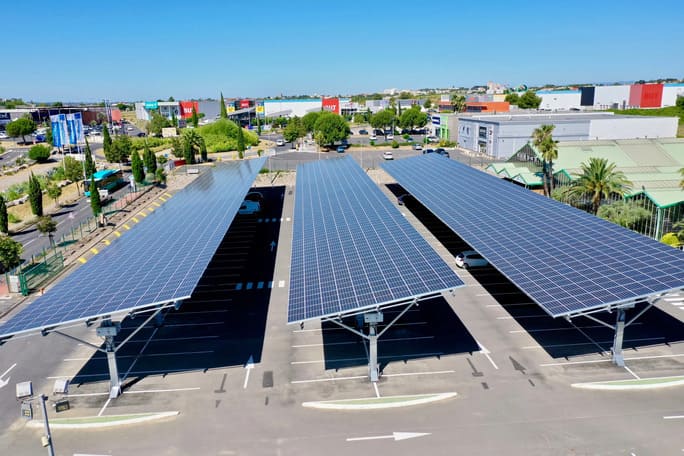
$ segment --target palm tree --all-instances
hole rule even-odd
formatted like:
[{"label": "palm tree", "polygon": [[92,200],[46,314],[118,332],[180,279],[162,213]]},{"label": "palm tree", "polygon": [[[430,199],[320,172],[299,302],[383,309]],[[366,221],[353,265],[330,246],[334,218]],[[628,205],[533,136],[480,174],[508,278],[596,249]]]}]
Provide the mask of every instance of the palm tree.
[{"label": "palm tree", "polygon": [[554,140],[552,135],[555,125],[544,124],[534,130],[532,136],[533,144],[541,156],[543,168],[543,186],[545,195],[550,196],[554,186],[553,167],[553,162],[558,156],[558,141]]},{"label": "palm tree", "polygon": [[[195,155],[203,150],[204,146],[204,141],[202,137],[198,132],[193,129],[183,131],[183,140],[185,144],[186,150],[189,150],[192,156],[192,162],[195,163]],[[186,160],[191,157],[186,157],[185,156]]]},{"label": "palm tree", "polygon": [[603,158],[590,158],[588,163],[581,164],[582,173],[576,176],[579,178],[574,182],[569,189],[569,193],[573,196],[580,197],[590,196],[592,204],[592,213],[596,215],[603,199],[607,199],[614,194],[620,195],[622,197],[630,190],[632,183],[626,179],[625,175],[620,171],[615,170],[616,165]]}]

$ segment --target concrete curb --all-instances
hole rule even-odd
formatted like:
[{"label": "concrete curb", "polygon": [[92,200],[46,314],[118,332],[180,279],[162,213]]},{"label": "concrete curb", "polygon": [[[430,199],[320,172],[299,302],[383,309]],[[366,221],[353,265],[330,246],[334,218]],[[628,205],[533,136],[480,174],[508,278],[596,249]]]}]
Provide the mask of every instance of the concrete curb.
[{"label": "concrete curb", "polygon": [[[367,410],[406,407],[411,406],[425,404],[452,398],[457,396],[457,392],[450,392],[446,393],[424,394],[415,395],[378,397],[325,401],[315,401],[302,403],[302,407],[332,410]],[[381,402],[388,399],[397,399],[396,401],[390,402]],[[368,403],[352,403],[359,401],[368,401]],[[405,400],[400,399],[405,398]]]},{"label": "concrete curb", "polygon": [[[582,389],[616,391],[639,390],[649,390],[674,387],[684,385],[684,377],[662,377],[664,378],[641,379],[640,380],[634,379],[619,381],[596,382],[586,383],[577,383],[570,385],[574,388]],[[643,384],[638,382],[649,380],[658,380],[662,379],[661,382]],[[672,380],[668,380],[668,378],[672,378]]]},{"label": "concrete curb", "polygon": [[[87,420],[89,419],[98,420],[110,418],[114,418],[114,421],[75,423],[60,423],[58,419],[53,418],[50,422],[50,429],[85,429],[106,428],[124,425],[136,424],[178,416],[180,411],[170,411],[168,412],[148,413],[124,415],[115,415],[98,417],[98,416],[78,418],[65,418],[62,420]],[[41,419],[28,422],[27,426],[34,428],[43,428],[44,423]]]}]

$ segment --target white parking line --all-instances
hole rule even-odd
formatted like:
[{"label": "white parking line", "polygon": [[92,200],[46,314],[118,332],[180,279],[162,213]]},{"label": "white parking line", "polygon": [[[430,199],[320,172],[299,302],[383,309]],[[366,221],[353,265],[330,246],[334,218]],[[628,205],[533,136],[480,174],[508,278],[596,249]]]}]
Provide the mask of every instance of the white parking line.
[{"label": "white parking line", "polygon": [[629,367],[625,366],[624,365],[625,370],[626,370],[633,376],[638,380],[640,380],[640,377],[632,371]]},{"label": "white parking line", "polygon": [[[322,328],[304,329],[294,330],[291,332],[296,333],[319,332],[322,331],[348,331],[344,328],[333,327],[329,328]],[[398,323],[393,325],[393,327],[405,326],[420,325],[426,325],[428,322],[410,322],[406,323]],[[378,326],[383,326],[382,324]]]},{"label": "white parking line", "polygon": [[[297,384],[314,383],[323,382],[338,381],[351,380],[368,379],[368,375],[363,375],[359,376],[338,377],[304,380],[297,380],[289,382],[292,384]],[[387,374],[382,374],[382,377],[394,377],[415,376],[432,375],[453,374],[457,371],[453,370],[446,370],[442,371],[414,372],[403,373]]]},{"label": "white parking line", "polygon": [[[563,331],[574,330],[577,328],[582,329],[586,329],[605,328],[601,325],[593,325],[591,326],[580,326],[576,327],[556,328],[539,329],[521,330],[510,330],[509,333],[512,334],[526,333],[543,332]],[[644,324],[641,322],[634,322],[630,326],[640,325]]]},{"label": "white parking line", "polygon": [[[129,372],[129,375],[154,375],[158,374],[181,373],[187,372],[189,373],[195,371],[204,370],[207,368],[198,366],[194,368],[172,369],[155,370],[145,371],[135,371]],[[86,378],[101,377],[104,379],[109,379],[109,371],[106,372],[90,374],[82,374],[75,376],[73,374],[67,375],[63,375],[49,376],[45,378],[49,380],[62,379],[67,378],[65,379],[77,378],[75,377],[82,378],[80,377]]]},{"label": "white parking line", "polygon": [[[160,389],[150,390],[123,391],[122,394],[138,394],[161,393],[174,392],[191,391],[200,390],[200,387],[188,387],[186,388]],[[110,394],[107,392],[99,392],[97,393],[85,393],[69,394],[68,397],[85,397],[102,396],[106,396]]]},{"label": "white parking line", "polygon": [[[665,416],[662,418],[667,419],[684,419],[684,415],[675,415],[671,416]],[[684,451],[683,449],[682,451]]]},{"label": "white parking line", "polygon": [[[345,345],[349,345],[358,344],[360,341],[346,341],[348,342],[322,343],[311,344],[293,345],[290,347],[294,348],[305,348],[326,346]],[[403,338],[383,339],[379,339],[378,342],[389,342],[406,341],[413,340],[434,339],[434,336],[422,336],[418,337]]]},{"label": "white parking line", "polygon": [[[591,341],[579,343],[567,344],[559,344],[540,346],[542,345],[527,346],[521,348],[523,349],[530,349],[549,348],[566,347],[587,345],[610,344],[614,342],[611,340],[609,341],[603,341],[597,342]],[[657,340],[662,340],[666,337],[655,337],[655,338],[627,339],[624,340],[624,343],[633,342],[637,342]]]},{"label": "white parking line", "polygon": [[289,382],[292,384],[314,383],[321,382],[337,381],[350,380],[367,379],[368,377],[366,374],[361,376],[337,377],[319,379],[301,380],[297,380]]},{"label": "white parking line", "polygon": [[278,288],[283,288],[285,284],[285,281],[284,280],[280,280],[278,283]]},{"label": "white parking line", "polygon": [[[200,351],[178,352],[161,353],[143,354],[139,356],[146,357],[173,356],[186,355],[194,355],[201,354],[214,353],[213,349],[206,351]],[[66,362],[70,362],[85,361],[99,359],[106,359],[106,356],[90,356],[92,357],[72,358],[67,358],[62,361]],[[117,359],[133,358],[139,355],[124,355],[122,356],[117,356]]]},{"label": "white parking line", "polygon": [[[612,362],[612,359],[602,359],[600,360],[572,361],[570,362],[548,363],[540,364],[540,367],[549,367],[569,365],[573,365],[590,364],[597,363]],[[638,357],[625,357],[624,360],[627,361],[633,361],[654,359],[669,358],[673,358],[684,357],[684,354],[674,354],[670,355],[658,355]]]},{"label": "white parking line", "polygon": [[512,316],[508,316],[496,317],[497,320],[510,320],[515,319],[536,318],[550,318],[549,316],[545,314],[540,314],[542,315],[532,315],[518,316],[514,317]]},{"label": "white parking line", "polygon": [[[354,358],[330,359],[326,360],[326,359],[306,361],[294,361],[290,363],[291,365],[308,364],[325,363],[326,361],[330,363],[352,361],[367,360],[367,357],[356,357]],[[442,352],[436,352],[432,353],[414,353],[402,355],[382,356],[378,356],[378,359],[395,359],[399,360],[407,358],[428,357],[437,356],[441,356],[445,354]]]},{"label": "white parking line", "polygon": [[394,377],[411,376],[434,375],[448,374],[455,373],[455,370],[445,370],[443,371],[437,371],[417,372],[405,373],[387,374],[383,374],[383,377]]},{"label": "white parking line", "polygon": [[381,397],[379,391],[377,384],[377,382],[372,382],[376,395],[377,398],[379,398]]}]

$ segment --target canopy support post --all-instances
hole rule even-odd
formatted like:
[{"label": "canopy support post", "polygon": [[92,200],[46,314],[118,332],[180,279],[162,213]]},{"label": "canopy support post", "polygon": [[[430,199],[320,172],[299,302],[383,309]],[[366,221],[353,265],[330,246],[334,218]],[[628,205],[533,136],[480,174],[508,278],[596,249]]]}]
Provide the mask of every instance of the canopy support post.
[{"label": "canopy support post", "polygon": [[618,308],[617,313],[613,346],[611,350],[612,354],[612,359],[613,363],[620,367],[624,367],[625,364],[622,349],[626,316],[626,312],[624,308]]}]

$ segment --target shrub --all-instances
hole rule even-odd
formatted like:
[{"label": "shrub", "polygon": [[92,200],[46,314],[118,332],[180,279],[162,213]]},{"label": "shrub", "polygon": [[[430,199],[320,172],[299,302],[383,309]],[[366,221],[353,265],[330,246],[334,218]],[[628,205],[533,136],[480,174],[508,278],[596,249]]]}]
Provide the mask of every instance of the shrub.
[{"label": "shrub", "polygon": [[375,141],[373,140],[371,140],[370,143],[371,146],[375,146]]},{"label": "shrub", "polygon": [[8,221],[11,223],[18,223],[22,221],[19,217],[12,213],[8,213]]},{"label": "shrub", "polygon": [[391,144],[391,146],[394,150],[395,149],[399,148],[399,143],[395,140],[393,140]]},{"label": "shrub", "polygon": [[442,138],[439,142],[439,146],[442,147],[455,147],[456,145],[456,143],[455,142],[443,139]]},{"label": "shrub", "polygon": [[667,233],[661,238],[661,242],[667,245],[669,245],[673,247],[678,247],[681,243],[678,237],[675,233]]},{"label": "shrub", "polygon": [[[237,150],[237,146],[238,126],[232,121],[225,119],[220,119],[215,122],[198,128],[197,131],[204,140],[209,153],[221,152],[224,151]],[[258,145],[258,138],[256,134],[243,129],[243,137],[246,146]]]},{"label": "shrub", "polygon": [[46,162],[50,157],[51,152],[49,147],[44,145],[39,145],[32,146],[29,150],[28,155],[29,159],[34,160],[40,163]]}]

